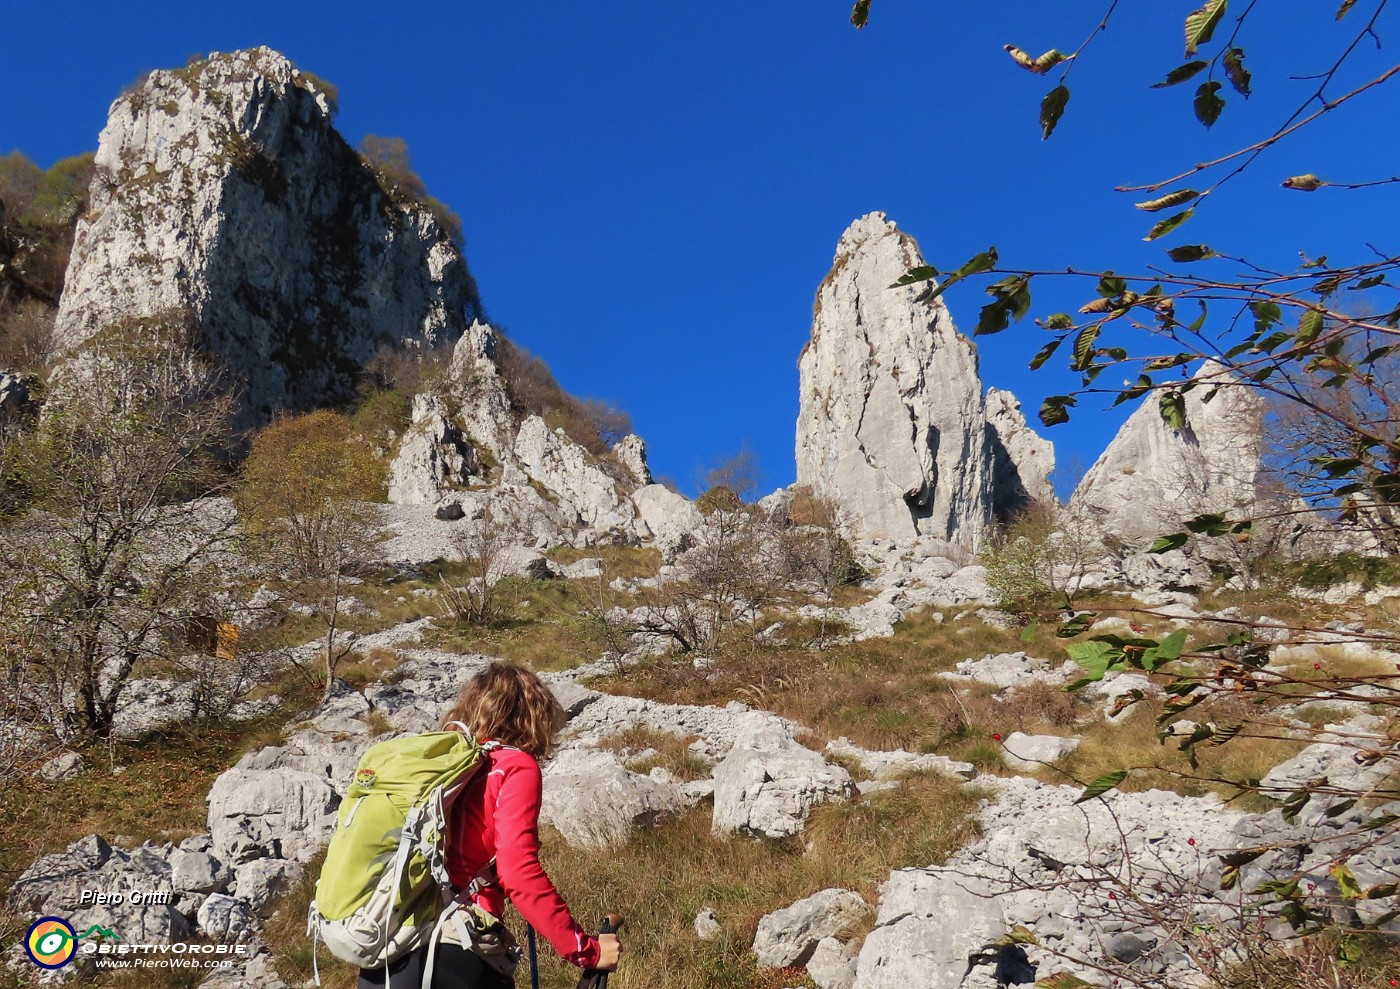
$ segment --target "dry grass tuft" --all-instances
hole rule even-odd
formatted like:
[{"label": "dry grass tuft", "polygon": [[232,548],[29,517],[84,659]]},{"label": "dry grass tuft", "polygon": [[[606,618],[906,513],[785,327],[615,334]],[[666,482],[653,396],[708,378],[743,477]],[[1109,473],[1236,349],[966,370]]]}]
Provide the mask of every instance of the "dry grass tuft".
[{"label": "dry grass tuft", "polygon": [[[710,764],[690,751],[689,746],[698,736],[683,737],[642,725],[636,725],[603,741],[598,747],[616,752],[634,772],[645,774],[659,766],[679,779],[685,781],[709,778],[712,771]],[[645,758],[637,758],[645,753]]]}]

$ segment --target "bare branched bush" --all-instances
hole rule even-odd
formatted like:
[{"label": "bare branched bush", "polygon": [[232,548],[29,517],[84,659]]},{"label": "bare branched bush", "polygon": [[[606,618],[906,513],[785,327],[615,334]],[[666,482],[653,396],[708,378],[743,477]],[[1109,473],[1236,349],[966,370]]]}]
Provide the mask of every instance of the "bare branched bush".
[{"label": "bare branched bush", "polygon": [[454,584],[442,579],[442,599],[448,615],[453,621],[476,626],[491,625],[504,617],[507,609],[499,588],[509,569],[509,551],[521,545],[530,531],[530,520],[512,506],[498,500],[488,505],[476,516],[460,523],[453,537],[454,548],[466,571],[464,581]]},{"label": "bare branched bush", "polygon": [[751,646],[758,642],[765,610],[785,599],[789,589],[780,527],[767,517],[749,508],[729,511],[715,510],[707,517],[705,526],[695,534],[695,545],[675,559],[675,573],[643,591],[641,629],[674,642],[683,652],[715,652],[736,633]]},{"label": "bare branched bush", "polygon": [[3,521],[5,539],[0,540],[0,581],[11,604],[0,627],[1,652],[27,663],[25,712],[66,738],[109,737],[124,686],[139,668],[177,659],[183,652],[187,616],[209,610],[207,598],[223,585],[228,572],[219,555],[231,539],[233,515],[199,499],[222,490],[226,478],[213,454],[225,441],[232,402],[203,361],[171,341],[163,326],[130,326],[98,339],[55,380],[42,420],[32,432],[21,435],[8,455],[23,498]]},{"label": "bare branched bush", "polygon": [[763,472],[756,453],[746,442],[733,454],[719,458],[702,473],[703,484],[707,492],[720,488],[729,491],[742,502],[750,501],[759,491],[763,481]]}]

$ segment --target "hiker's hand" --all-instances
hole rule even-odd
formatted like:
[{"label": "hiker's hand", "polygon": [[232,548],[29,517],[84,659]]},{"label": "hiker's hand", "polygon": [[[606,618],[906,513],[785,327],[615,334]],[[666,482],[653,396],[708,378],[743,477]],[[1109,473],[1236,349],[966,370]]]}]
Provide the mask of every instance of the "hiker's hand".
[{"label": "hiker's hand", "polygon": [[618,938],[615,934],[601,934],[597,937],[599,944],[599,959],[596,966],[597,970],[610,972],[616,970],[622,951],[622,947]]}]

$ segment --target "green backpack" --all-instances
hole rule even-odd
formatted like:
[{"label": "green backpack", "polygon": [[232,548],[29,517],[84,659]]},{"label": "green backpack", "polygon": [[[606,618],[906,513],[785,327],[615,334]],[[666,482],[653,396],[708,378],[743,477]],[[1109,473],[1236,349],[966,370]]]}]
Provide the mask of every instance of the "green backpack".
[{"label": "green backpack", "polygon": [[[339,811],[336,825],[308,914],[308,934],[325,942],[334,957],[362,968],[386,967],[390,962],[428,942],[445,906],[453,899],[444,859],[449,809],[494,744],[480,745],[463,729],[426,733],[378,742],[363,755]],[[479,876],[470,892],[479,888]]]}]

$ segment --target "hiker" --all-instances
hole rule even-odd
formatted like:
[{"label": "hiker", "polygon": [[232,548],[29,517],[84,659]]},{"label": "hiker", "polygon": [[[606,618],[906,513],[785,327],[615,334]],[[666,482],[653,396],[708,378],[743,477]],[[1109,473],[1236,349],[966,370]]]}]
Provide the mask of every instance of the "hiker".
[{"label": "hiker", "polygon": [[[446,861],[449,878],[459,895],[477,880],[479,891],[469,899],[499,919],[507,900],[568,961],[581,968],[609,972],[616,969],[622,948],[615,934],[588,935],[573,918],[539,861],[538,821],[541,805],[541,772],[538,763],[553,751],[553,737],[563,726],[565,714],[550,690],[532,672],[508,663],[494,662],[468,682],[443,720],[444,730],[469,726],[479,742],[488,745],[483,764],[449,811]],[[446,925],[432,965],[433,989],[504,989],[514,982],[463,943],[454,925]],[[421,982],[429,948],[425,945],[388,966],[391,985],[410,986]],[[359,989],[385,986],[385,968],[360,969]],[[494,856],[495,880],[482,886],[480,877]]]}]

